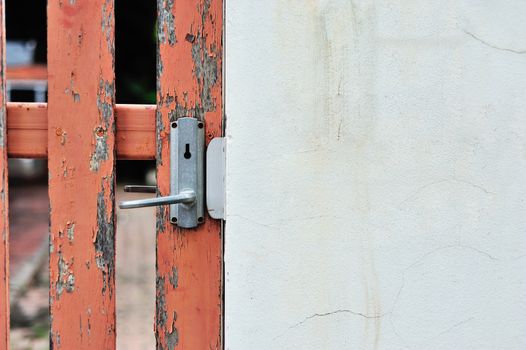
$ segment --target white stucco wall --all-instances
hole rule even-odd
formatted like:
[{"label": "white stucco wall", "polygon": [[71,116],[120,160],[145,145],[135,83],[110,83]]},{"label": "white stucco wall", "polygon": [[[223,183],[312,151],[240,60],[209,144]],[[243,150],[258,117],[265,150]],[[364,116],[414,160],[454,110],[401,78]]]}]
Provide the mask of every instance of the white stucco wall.
[{"label": "white stucco wall", "polygon": [[225,349],[426,349],[526,349],[526,1],[350,0],[226,0],[227,217],[225,239],[226,296],[225,321]]}]

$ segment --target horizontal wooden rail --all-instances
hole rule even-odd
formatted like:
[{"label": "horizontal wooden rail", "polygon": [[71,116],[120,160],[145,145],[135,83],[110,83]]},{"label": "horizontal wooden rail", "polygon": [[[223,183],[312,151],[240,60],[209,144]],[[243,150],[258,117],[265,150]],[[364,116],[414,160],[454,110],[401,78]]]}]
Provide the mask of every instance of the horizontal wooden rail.
[{"label": "horizontal wooden rail", "polygon": [[[7,146],[8,156],[12,158],[47,158],[48,133],[47,128],[47,103],[20,103],[12,102],[7,104]],[[155,132],[156,105],[138,105],[116,104],[116,149],[118,159],[139,160],[155,159],[156,149],[156,130]],[[65,134],[69,137],[75,137],[75,135],[68,135],[66,130],[57,130],[58,136]]]}]

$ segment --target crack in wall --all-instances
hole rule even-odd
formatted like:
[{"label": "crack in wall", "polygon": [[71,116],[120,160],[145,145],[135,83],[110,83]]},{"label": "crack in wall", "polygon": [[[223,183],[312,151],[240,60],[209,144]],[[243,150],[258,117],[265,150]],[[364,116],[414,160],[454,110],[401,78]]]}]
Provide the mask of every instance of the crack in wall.
[{"label": "crack in wall", "polygon": [[464,29],[461,30],[467,35],[486,46],[497,50],[504,51],[516,54],[525,54],[526,50],[520,50],[502,47],[500,47],[487,41],[480,38],[473,33],[468,31]]},{"label": "crack in wall", "polygon": [[338,309],[336,310],[324,313],[315,313],[311,315],[306,317],[301,321],[287,328],[287,330],[282,333],[274,338],[273,340],[280,338],[286,334],[289,331],[295,328],[299,327],[303,325],[309,321],[318,318],[322,318],[336,315],[341,314],[348,314],[354,316],[360,317],[365,319],[369,319],[378,320],[391,313],[380,314],[378,315],[369,315],[364,313],[358,312],[348,309]]}]

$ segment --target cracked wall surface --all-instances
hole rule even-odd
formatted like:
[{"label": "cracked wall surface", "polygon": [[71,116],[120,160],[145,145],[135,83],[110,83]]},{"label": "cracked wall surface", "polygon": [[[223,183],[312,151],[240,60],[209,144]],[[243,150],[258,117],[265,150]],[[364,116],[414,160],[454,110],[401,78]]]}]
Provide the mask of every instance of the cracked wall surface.
[{"label": "cracked wall surface", "polygon": [[225,349],[526,349],[526,270],[526,200],[526,98],[526,23],[523,19],[526,8],[524,1],[417,1],[272,0],[257,3],[235,0],[227,2],[226,17],[227,213],[225,236]]}]

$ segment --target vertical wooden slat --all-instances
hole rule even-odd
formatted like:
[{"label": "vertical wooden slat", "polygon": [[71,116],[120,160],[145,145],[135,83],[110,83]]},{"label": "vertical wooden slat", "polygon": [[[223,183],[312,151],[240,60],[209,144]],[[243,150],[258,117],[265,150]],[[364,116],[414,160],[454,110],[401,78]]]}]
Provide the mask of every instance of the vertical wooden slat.
[{"label": "vertical wooden slat", "polygon": [[[182,117],[194,117],[205,121],[207,140],[221,135],[222,115],[222,45],[223,0],[158,0],[158,25],[159,53],[157,71],[158,78],[157,153],[158,187],[162,195],[169,194],[169,122]],[[157,349],[175,349],[196,350],[221,348],[221,316],[222,298],[221,285],[222,263],[222,241],[219,222],[206,217],[205,223],[195,230],[184,230],[174,227],[168,220],[168,206],[158,209],[157,216],[157,268],[156,329]]]},{"label": "vertical wooden slat", "polygon": [[7,151],[6,143],[7,139],[6,132],[7,125],[6,120],[6,80],[5,76],[6,68],[5,44],[6,40],[5,31],[5,4],[4,0],[0,0],[0,172],[0,233],[1,231],[0,257],[0,349],[9,349],[9,328],[10,320],[9,297],[9,239],[8,206]]},{"label": "vertical wooden slat", "polygon": [[114,0],[48,0],[48,54],[49,98],[48,107],[49,191],[51,206],[50,249],[50,279],[51,343],[53,349],[115,349],[115,231],[114,208],[115,170],[115,132],[114,109],[115,102],[114,63]]}]

